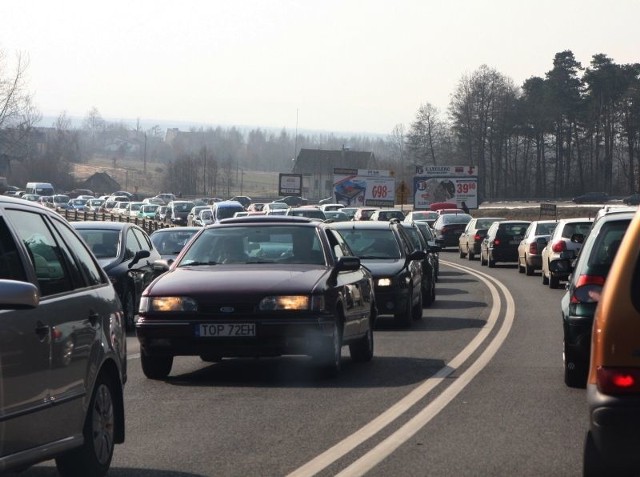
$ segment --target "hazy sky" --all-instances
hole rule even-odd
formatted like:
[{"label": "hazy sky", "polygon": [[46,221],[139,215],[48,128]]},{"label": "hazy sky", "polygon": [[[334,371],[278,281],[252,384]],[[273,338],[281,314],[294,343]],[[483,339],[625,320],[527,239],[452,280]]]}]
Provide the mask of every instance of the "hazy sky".
[{"label": "hazy sky", "polygon": [[106,120],[173,120],[207,124],[269,127],[320,130],[336,132],[367,132],[389,134],[397,123],[408,128],[421,104],[429,102],[445,112],[458,81],[484,64],[511,78],[518,85],[531,76],[542,76],[551,69],[555,53],[569,49],[585,67],[596,53],[604,53],[618,63],[640,62],[640,0],[295,0],[172,0],[113,0],[98,2],[91,0],[0,0],[0,48],[11,58],[19,51],[29,56],[28,85],[42,114],[49,116],[67,115],[83,117],[95,106]]}]

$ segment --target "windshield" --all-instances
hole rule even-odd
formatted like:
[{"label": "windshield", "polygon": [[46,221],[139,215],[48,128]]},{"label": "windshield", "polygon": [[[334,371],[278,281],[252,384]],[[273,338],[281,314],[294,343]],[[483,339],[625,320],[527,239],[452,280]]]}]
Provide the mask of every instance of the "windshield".
[{"label": "windshield", "polygon": [[401,258],[401,251],[392,229],[368,230],[359,229],[355,230],[351,229],[349,230],[340,230],[340,232],[354,254],[363,259],[397,259]]},{"label": "windshield", "polygon": [[178,267],[223,264],[272,263],[325,265],[324,253],[315,228],[286,225],[265,225],[260,227],[246,226],[220,227],[207,229],[194,240],[180,262]]}]

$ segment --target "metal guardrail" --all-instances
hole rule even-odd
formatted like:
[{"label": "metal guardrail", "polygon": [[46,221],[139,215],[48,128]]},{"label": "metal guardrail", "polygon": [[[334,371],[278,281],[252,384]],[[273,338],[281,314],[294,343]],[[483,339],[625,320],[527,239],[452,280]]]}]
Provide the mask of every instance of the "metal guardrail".
[{"label": "metal guardrail", "polygon": [[104,213],[66,209],[57,211],[69,222],[78,221],[101,221],[122,222],[133,223],[141,227],[149,234],[150,234],[156,230],[175,226],[158,220],[126,216],[119,214]]}]

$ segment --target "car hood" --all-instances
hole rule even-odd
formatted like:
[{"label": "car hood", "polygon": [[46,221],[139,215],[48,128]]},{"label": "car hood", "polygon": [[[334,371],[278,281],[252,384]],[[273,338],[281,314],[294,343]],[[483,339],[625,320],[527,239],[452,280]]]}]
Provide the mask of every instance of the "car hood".
[{"label": "car hood", "polygon": [[309,293],[328,278],[329,271],[326,267],[306,265],[294,265],[290,264],[267,268],[263,265],[220,265],[176,268],[164,274],[146,290],[146,294],[157,296],[180,295],[192,296],[196,295],[227,294],[227,295],[252,293]]},{"label": "car hood", "polygon": [[405,259],[384,260],[372,259],[361,259],[362,265],[369,269],[373,276],[373,277],[390,276],[399,273],[404,267],[405,263]]}]

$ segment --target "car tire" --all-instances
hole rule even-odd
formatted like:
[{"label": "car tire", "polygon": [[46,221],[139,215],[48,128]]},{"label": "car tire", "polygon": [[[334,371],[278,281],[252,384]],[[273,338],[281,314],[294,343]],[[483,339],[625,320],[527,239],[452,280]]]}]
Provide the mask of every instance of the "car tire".
[{"label": "car tire", "polygon": [[496,263],[495,261],[490,254],[488,254],[487,259],[487,263],[489,268],[495,268]]},{"label": "car tire", "polygon": [[115,442],[114,437],[116,423],[115,422],[116,384],[102,373],[97,379],[86,416],[83,431],[84,441],[83,445],[56,458],[56,466],[61,476],[103,476],[107,474],[113,455]]},{"label": "car tire", "polygon": [[564,379],[566,386],[573,388],[586,388],[587,379],[588,377],[588,368],[586,363],[582,363],[576,353],[570,350],[565,343],[563,353]]},{"label": "car tire", "polygon": [[368,328],[366,334],[361,338],[349,344],[349,348],[351,359],[355,362],[368,362],[372,360],[374,353],[373,321],[370,314],[368,321]]},{"label": "car tire", "polygon": [[518,258],[518,262],[517,266],[518,270],[518,273],[523,274],[525,273],[525,268],[520,262],[520,258]]},{"label": "car tire", "polygon": [[473,261],[475,259],[475,255],[470,249],[467,254],[467,257],[469,261]]},{"label": "car tire", "polygon": [[422,301],[423,307],[428,307],[432,305],[435,299],[435,277],[430,280],[428,290],[424,291],[423,294]]},{"label": "car tire", "polygon": [[554,289],[559,288],[559,278],[556,276],[551,272],[549,273],[548,284],[549,288]]},{"label": "car tire", "polygon": [[462,248],[463,247],[459,246],[459,258],[463,258],[467,255],[462,251]]},{"label": "car tire", "polygon": [[418,301],[412,308],[412,319],[417,321],[422,319],[423,305],[423,300],[422,293],[418,293]]},{"label": "car tire", "polygon": [[143,349],[140,355],[142,368],[143,372],[147,378],[157,380],[166,378],[169,374],[171,370],[173,362],[173,356],[159,355],[149,355]]},{"label": "car tire", "polygon": [[549,283],[549,279],[545,274],[543,269],[541,274],[542,278],[542,284],[544,285],[548,285]]},{"label": "car tire", "polygon": [[528,276],[533,276],[534,272],[534,267],[529,265],[526,261],[526,258],[525,261],[525,274]]},{"label": "car tire", "polygon": [[412,320],[412,313],[413,309],[412,305],[413,299],[412,293],[410,292],[407,298],[407,302],[403,310],[395,313],[394,316],[394,320],[397,324],[399,326],[407,328],[411,326]]},{"label": "car tire", "polygon": [[125,322],[125,327],[126,331],[133,331],[135,328],[135,324],[134,320],[135,316],[135,304],[133,292],[131,288],[127,287],[123,295],[122,303]]},{"label": "car tire", "polygon": [[321,371],[326,375],[330,377],[334,377],[340,373],[341,369],[342,332],[342,322],[339,314],[336,314],[336,318],[334,322],[331,338],[326,341],[316,358]]}]

